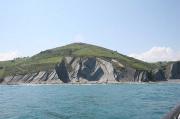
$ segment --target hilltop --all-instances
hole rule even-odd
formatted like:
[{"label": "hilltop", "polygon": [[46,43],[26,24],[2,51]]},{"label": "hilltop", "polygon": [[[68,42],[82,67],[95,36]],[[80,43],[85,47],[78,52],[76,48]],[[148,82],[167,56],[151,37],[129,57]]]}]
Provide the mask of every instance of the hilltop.
[{"label": "hilltop", "polygon": [[144,62],[124,55],[112,50],[108,49],[102,47],[89,44],[81,43],[75,43],[60,47],[58,47],[53,49],[49,49],[41,52],[31,57],[22,58],[18,58],[10,61],[1,61],[0,64],[0,77],[6,76],[10,75],[21,74],[31,73],[43,70],[52,70],[57,63],[61,62],[62,58],[66,56],[81,57],[98,57],[108,59],[115,59],[119,61],[125,65],[132,67],[136,69],[147,70],[149,70],[156,67],[157,65],[149,63]]}]

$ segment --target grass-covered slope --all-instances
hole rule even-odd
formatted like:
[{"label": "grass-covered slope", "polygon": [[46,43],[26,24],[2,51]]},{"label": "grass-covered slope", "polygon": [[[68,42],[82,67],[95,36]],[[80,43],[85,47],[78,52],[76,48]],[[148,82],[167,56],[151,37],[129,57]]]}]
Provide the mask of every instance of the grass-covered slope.
[{"label": "grass-covered slope", "polygon": [[43,70],[52,70],[55,66],[55,65],[59,63],[64,56],[74,56],[79,57],[77,56],[84,57],[98,57],[110,59],[115,59],[119,61],[125,65],[130,66],[137,69],[148,70],[154,68],[156,65],[144,62],[127,56],[121,54],[115,51],[114,51],[104,48],[98,46],[81,43],[73,43],[75,44],[70,44],[65,46],[47,50],[40,53],[31,57],[23,58],[18,58],[14,60],[0,62],[0,77],[6,76],[8,75],[23,74],[40,71]]}]

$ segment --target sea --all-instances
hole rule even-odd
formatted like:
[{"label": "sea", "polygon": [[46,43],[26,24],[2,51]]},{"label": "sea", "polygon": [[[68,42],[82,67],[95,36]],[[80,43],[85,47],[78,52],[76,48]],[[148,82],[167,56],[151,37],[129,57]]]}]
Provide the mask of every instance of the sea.
[{"label": "sea", "polygon": [[160,119],[175,106],[180,103],[180,83],[122,83],[120,84],[91,84],[81,85],[76,84],[46,85],[0,85],[0,119]]}]

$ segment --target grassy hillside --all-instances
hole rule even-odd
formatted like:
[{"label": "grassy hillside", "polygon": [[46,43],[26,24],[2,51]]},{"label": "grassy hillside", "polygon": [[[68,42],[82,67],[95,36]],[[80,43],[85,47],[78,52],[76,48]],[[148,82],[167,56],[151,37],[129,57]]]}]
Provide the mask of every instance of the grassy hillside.
[{"label": "grassy hillside", "polygon": [[98,57],[110,59],[116,59],[125,65],[127,65],[133,67],[137,69],[148,70],[153,68],[157,66],[154,64],[147,63],[133,58],[123,55],[115,51],[114,51],[104,48],[97,46],[81,43],[73,43],[75,44],[70,44],[62,47],[58,47],[53,49],[51,49],[41,52],[38,54],[31,57],[24,58],[20,58],[13,60],[0,62],[0,77],[17,74],[25,74],[31,72],[35,72],[43,70],[52,70],[56,64],[58,64],[64,56],[72,56],[91,57]]}]

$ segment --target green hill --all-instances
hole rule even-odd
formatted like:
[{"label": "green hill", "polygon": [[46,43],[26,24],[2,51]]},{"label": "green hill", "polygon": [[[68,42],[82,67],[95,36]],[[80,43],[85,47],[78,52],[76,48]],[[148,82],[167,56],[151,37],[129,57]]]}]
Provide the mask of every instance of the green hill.
[{"label": "green hill", "polygon": [[114,51],[101,47],[93,45],[82,43],[74,43],[64,46],[55,48],[40,52],[40,53],[31,57],[22,58],[18,58],[10,61],[1,61],[0,64],[0,77],[17,74],[23,74],[41,71],[44,70],[50,70],[54,69],[55,65],[59,63],[62,59],[62,58],[66,56],[83,57],[100,57],[106,59],[115,59],[119,61],[123,64],[127,66],[133,67],[133,68],[141,70],[149,70],[156,67],[157,65],[144,62],[127,56],[121,54],[116,51]]}]

